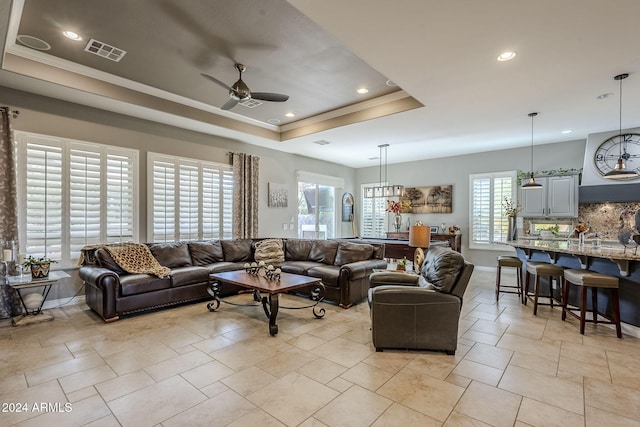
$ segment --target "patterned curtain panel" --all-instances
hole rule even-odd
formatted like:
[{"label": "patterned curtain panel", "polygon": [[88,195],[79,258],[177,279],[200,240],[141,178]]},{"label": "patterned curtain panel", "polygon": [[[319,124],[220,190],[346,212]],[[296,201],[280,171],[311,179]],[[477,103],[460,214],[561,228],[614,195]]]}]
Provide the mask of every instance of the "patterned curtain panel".
[{"label": "patterned curtain panel", "polygon": [[240,153],[232,153],[232,163],[234,179],[233,220],[233,238],[252,238],[258,236],[258,200],[259,196],[258,192],[259,172],[259,157]]},{"label": "patterned curtain panel", "polygon": [[[14,114],[6,107],[0,107],[0,221],[0,241],[18,240],[17,214],[15,144],[9,115]],[[21,314],[20,302],[16,291],[8,286],[0,286],[0,318],[6,318]],[[6,274],[2,265],[2,275]]]}]

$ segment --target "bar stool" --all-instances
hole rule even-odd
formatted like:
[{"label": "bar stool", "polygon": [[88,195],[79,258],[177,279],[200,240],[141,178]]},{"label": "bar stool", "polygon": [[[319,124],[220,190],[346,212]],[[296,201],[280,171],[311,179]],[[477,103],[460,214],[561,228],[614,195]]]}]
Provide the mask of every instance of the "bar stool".
[{"label": "bar stool", "polygon": [[[609,324],[615,324],[617,337],[622,338],[620,318],[619,297],[619,278],[617,277],[598,273],[587,270],[568,269],[564,271],[563,287],[562,320],[565,321],[567,312],[580,320],[580,332],[583,336],[585,332],[585,322]],[[605,289],[611,289],[613,318],[608,317],[604,314],[598,313],[597,298],[597,292],[598,288]],[[581,287],[580,300],[580,305],[576,308],[567,308],[568,304],[569,285],[572,284]],[[591,288],[592,308],[592,320],[586,320],[587,292],[587,288]],[[598,321],[598,314],[608,321]]]},{"label": "bar stool", "polygon": [[[554,277],[556,277],[556,281],[559,287],[562,288],[562,281],[561,279],[564,275],[564,269],[565,268],[544,262],[526,262],[526,273],[524,299],[524,304],[527,305],[527,299],[531,299],[534,303],[533,315],[537,315],[537,309],[538,305],[548,305],[553,307],[554,301],[552,283]],[[550,299],[549,303],[539,303],[538,300],[540,296],[540,276],[545,276],[549,277],[549,296],[545,296]],[[530,285],[530,275],[534,275],[534,292],[533,296],[529,293]]]},{"label": "bar stool", "polygon": [[[498,256],[497,261],[496,283],[496,287],[495,291],[496,295],[496,301],[498,301],[500,292],[507,293],[517,293],[522,303],[522,261],[518,257],[510,256]],[[516,268],[517,286],[503,285],[501,287],[501,273],[503,267]],[[503,290],[501,288],[507,288],[518,289],[515,291]]]}]

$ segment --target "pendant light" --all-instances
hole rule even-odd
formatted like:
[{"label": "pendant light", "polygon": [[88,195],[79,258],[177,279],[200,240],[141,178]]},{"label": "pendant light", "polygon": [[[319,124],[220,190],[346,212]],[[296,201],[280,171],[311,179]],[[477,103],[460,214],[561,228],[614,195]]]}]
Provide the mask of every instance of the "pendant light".
[{"label": "pendant light", "polygon": [[542,184],[536,182],[534,177],[533,166],[533,118],[539,113],[533,112],[528,114],[529,117],[531,117],[531,169],[529,181],[521,187],[524,190],[536,189],[540,189],[543,187]]},{"label": "pendant light", "polygon": [[635,171],[626,169],[626,165],[625,161],[629,159],[629,155],[627,151],[625,135],[622,134],[622,81],[628,77],[627,73],[614,76],[614,79],[619,81],[619,156],[617,162],[613,169],[604,175],[603,177],[607,179],[627,179],[637,177],[638,173]]},{"label": "pendant light", "polygon": [[[365,197],[368,198],[395,196],[401,196],[403,191],[403,185],[388,185],[387,168],[388,168],[387,153],[389,144],[382,144],[378,145],[379,151],[379,185],[375,187],[369,187],[365,188]],[[384,158],[384,169],[383,166],[383,156]],[[384,172],[384,179],[383,176],[383,170]]]}]

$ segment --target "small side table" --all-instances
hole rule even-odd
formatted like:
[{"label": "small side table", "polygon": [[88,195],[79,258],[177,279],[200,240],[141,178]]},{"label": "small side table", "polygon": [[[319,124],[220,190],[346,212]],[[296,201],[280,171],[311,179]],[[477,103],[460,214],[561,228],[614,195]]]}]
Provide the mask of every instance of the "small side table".
[{"label": "small side table", "polygon": [[[47,313],[42,313],[42,308],[48,296],[52,286],[62,279],[70,277],[66,272],[60,270],[50,272],[48,276],[44,278],[33,279],[30,274],[22,276],[10,276],[7,280],[7,284],[16,290],[22,304],[25,314],[13,318],[12,321],[13,326],[17,326],[25,324],[38,323],[53,320],[53,316]],[[24,296],[22,291],[29,289],[37,288],[39,287],[43,288],[38,298],[32,298],[37,305],[37,307],[28,308],[25,298],[29,298]]]}]

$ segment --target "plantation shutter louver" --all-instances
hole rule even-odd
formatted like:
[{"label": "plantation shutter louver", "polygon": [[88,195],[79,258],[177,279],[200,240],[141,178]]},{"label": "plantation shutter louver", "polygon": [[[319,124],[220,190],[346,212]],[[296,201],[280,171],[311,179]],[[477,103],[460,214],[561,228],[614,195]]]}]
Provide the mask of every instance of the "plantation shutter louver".
[{"label": "plantation shutter louver", "polygon": [[492,242],[505,240],[508,228],[508,221],[503,211],[502,204],[504,198],[515,199],[515,171],[478,174],[470,174],[470,240],[469,244],[471,249],[503,249],[500,245]]},{"label": "plantation shutter louver", "polygon": [[232,214],[233,176],[230,166],[217,164],[153,153],[148,153],[150,168],[153,172],[150,181],[153,194],[153,203],[150,207],[151,222],[154,242],[161,242],[182,240],[225,239],[231,238],[232,226]]},{"label": "plantation shutter louver", "polygon": [[137,206],[135,188],[137,172],[137,150],[109,146],[80,141],[75,141],[23,132],[16,132],[16,147],[18,167],[18,205],[20,250],[34,257],[48,257],[60,262],[61,267],[72,267],[80,255],[81,249],[86,245],[110,242],[131,241],[137,239]]}]

